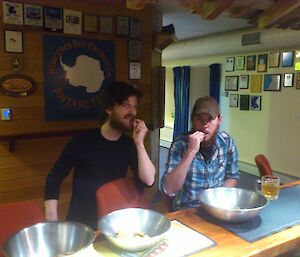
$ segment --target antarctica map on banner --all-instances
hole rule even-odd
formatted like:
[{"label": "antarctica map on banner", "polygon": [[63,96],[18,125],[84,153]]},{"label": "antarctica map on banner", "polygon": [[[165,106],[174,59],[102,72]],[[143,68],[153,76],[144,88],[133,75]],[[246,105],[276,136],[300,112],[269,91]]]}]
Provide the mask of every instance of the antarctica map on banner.
[{"label": "antarctica map on banner", "polygon": [[44,74],[45,96],[45,117],[47,121],[56,120],[98,119],[99,113],[99,95],[115,78],[115,49],[113,41],[96,40],[59,36],[45,35],[43,40],[44,54]]}]

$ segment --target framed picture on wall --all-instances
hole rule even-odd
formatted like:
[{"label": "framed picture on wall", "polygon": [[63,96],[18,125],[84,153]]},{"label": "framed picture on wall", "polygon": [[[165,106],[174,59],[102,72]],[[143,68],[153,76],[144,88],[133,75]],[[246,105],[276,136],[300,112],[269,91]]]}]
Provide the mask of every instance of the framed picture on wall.
[{"label": "framed picture on wall", "polygon": [[225,91],[237,91],[238,89],[238,76],[226,76],[225,79]]},{"label": "framed picture on wall", "polygon": [[296,89],[300,89],[300,73],[296,73],[295,81],[295,85]]},{"label": "framed picture on wall", "polygon": [[267,59],[268,55],[266,54],[261,54],[257,56],[259,57],[258,58],[257,71],[260,72],[266,72],[267,70]]},{"label": "framed picture on wall", "polygon": [[245,57],[243,56],[237,56],[239,57],[235,57],[235,70],[244,70],[245,66]]},{"label": "framed picture on wall", "polygon": [[129,60],[134,61],[139,61],[141,60],[142,52],[142,42],[139,40],[129,40],[129,45],[128,54]]},{"label": "framed picture on wall", "polygon": [[130,62],[129,65],[129,79],[133,80],[137,80],[141,79],[141,63],[139,62]]},{"label": "framed picture on wall", "polygon": [[265,74],[264,77],[264,91],[280,91],[281,89],[281,75],[279,74]]},{"label": "framed picture on wall", "polygon": [[48,7],[44,7],[44,29],[50,31],[62,32],[63,28],[63,10],[62,8]]},{"label": "framed picture on wall", "polygon": [[84,14],[84,31],[87,32],[94,32],[94,33],[98,31],[98,17],[96,15]]},{"label": "framed picture on wall", "polygon": [[257,95],[251,95],[250,100],[250,102],[251,110],[258,111],[262,110],[261,109],[261,96]]},{"label": "framed picture on wall", "polygon": [[3,11],[3,23],[7,24],[22,25],[23,25],[23,5],[22,3],[18,3],[6,1],[3,1],[3,7],[2,5]]},{"label": "framed picture on wall", "polygon": [[131,38],[140,38],[141,36],[141,21],[138,19],[134,18],[130,18],[130,27],[129,34]]},{"label": "framed picture on wall", "polygon": [[229,103],[230,107],[238,107],[239,97],[239,95],[237,94],[230,94],[230,96]]},{"label": "framed picture on wall", "polygon": [[247,75],[240,75],[239,78],[239,88],[242,89],[248,89],[249,76]]},{"label": "framed picture on wall", "polygon": [[293,75],[295,74],[291,73],[285,73],[284,75],[283,82],[283,86],[286,87],[293,87]]},{"label": "framed picture on wall", "polygon": [[253,93],[260,93],[262,90],[262,75],[251,75],[250,92]]},{"label": "framed picture on wall", "polygon": [[6,30],[4,32],[5,48],[5,52],[14,53],[23,53],[23,33],[22,31]]},{"label": "framed picture on wall", "polygon": [[80,11],[76,11],[67,9],[64,9],[64,15],[63,13],[64,21],[64,33],[81,35],[80,34],[82,33],[82,14]]},{"label": "framed picture on wall", "polygon": [[275,68],[279,67],[280,61],[280,52],[273,52],[275,53],[270,53],[269,56],[269,68]]},{"label": "framed picture on wall", "polygon": [[240,110],[249,110],[249,100],[250,96],[248,95],[240,95]]},{"label": "framed picture on wall", "polygon": [[117,16],[116,25],[116,32],[118,36],[128,36],[129,34],[129,17],[123,16]]},{"label": "framed picture on wall", "polygon": [[112,17],[101,16],[99,20],[100,24],[99,25],[100,29],[100,33],[112,34],[113,32],[113,21]]},{"label": "framed picture on wall", "polygon": [[246,65],[246,70],[251,71],[251,70],[255,70],[256,68],[256,55],[249,55],[251,56],[247,56]]},{"label": "framed picture on wall", "polygon": [[43,27],[43,7],[41,6],[28,4],[24,4],[24,24],[27,25],[34,26]]},{"label": "framed picture on wall", "polygon": [[292,51],[288,52],[283,52],[282,55],[282,67],[293,67],[294,57],[294,52]]},{"label": "framed picture on wall", "polygon": [[228,72],[234,71],[234,57],[229,57],[225,58],[225,71]]}]

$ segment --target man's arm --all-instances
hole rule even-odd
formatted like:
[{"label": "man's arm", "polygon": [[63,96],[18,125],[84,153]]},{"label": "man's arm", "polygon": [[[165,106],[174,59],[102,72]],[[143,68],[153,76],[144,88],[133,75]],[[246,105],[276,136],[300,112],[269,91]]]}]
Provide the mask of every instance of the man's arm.
[{"label": "man's arm", "polygon": [[155,175],[156,171],[154,166],[152,162],[149,157],[144,145],[144,139],[147,133],[148,129],[143,121],[138,119],[134,119],[133,130],[133,137],[136,147],[137,151],[138,163],[138,173],[140,180],[149,186],[150,186],[154,183],[155,179]]},{"label": "man's arm", "polygon": [[224,187],[235,187],[238,181],[237,179],[226,179],[224,182]]},{"label": "man's arm", "polygon": [[54,199],[49,199],[51,200],[45,200],[44,205],[45,203],[45,220],[48,221],[57,221],[58,219],[58,214],[57,210],[58,200]]},{"label": "man's arm", "polygon": [[204,138],[204,133],[202,132],[197,131],[192,134],[189,135],[188,140],[188,148],[182,159],[176,168],[166,175],[165,180],[165,184],[164,189],[166,194],[170,196],[180,190],[183,185],[186,178],[187,173],[193,160],[194,159],[197,152],[199,151],[200,145]]}]

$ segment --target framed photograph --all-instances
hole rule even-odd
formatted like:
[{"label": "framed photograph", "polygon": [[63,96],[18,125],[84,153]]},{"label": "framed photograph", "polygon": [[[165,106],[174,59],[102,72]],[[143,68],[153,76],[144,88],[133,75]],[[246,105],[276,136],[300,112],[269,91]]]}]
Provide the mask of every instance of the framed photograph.
[{"label": "framed photograph", "polygon": [[84,31],[87,32],[94,32],[94,33],[98,31],[98,17],[96,15],[84,14]]},{"label": "framed photograph", "polygon": [[258,111],[262,110],[261,109],[261,99],[262,97],[258,95],[251,95],[250,100],[250,102],[251,110]]},{"label": "framed photograph", "polygon": [[34,26],[43,27],[43,7],[41,6],[28,4],[24,4],[24,23],[25,25]]},{"label": "framed photograph", "polygon": [[82,32],[82,14],[80,11],[76,11],[67,9],[64,9],[63,18],[64,16],[64,33],[71,34],[75,34],[80,35]]},{"label": "framed photograph", "polygon": [[235,70],[244,70],[245,66],[245,57],[243,56],[237,56],[239,57],[235,57]]},{"label": "framed photograph", "polygon": [[249,110],[249,102],[250,96],[248,95],[240,95],[240,110]]},{"label": "framed photograph", "polygon": [[247,75],[240,75],[239,78],[239,88],[242,89],[248,89],[249,85],[248,87],[249,80],[249,76]]},{"label": "framed photograph", "polygon": [[23,25],[23,4],[21,3],[17,3],[13,2],[3,1],[3,22],[6,24]]},{"label": "framed photograph", "polygon": [[246,65],[246,70],[251,71],[251,70],[255,70],[256,68],[256,55],[249,55],[251,56],[247,56]]},{"label": "framed photograph", "polygon": [[251,81],[250,86],[250,92],[253,93],[261,93],[262,89],[262,75],[251,75],[250,80]]},{"label": "framed photograph", "polygon": [[129,34],[130,38],[140,38],[141,36],[141,21],[138,19],[134,18],[130,18],[130,27]]},{"label": "framed photograph", "polygon": [[293,67],[294,57],[294,52],[292,51],[288,52],[283,52],[282,55],[282,67]]},{"label": "framed photograph", "polygon": [[230,94],[230,100],[229,98],[230,104],[229,102],[230,107],[238,107],[239,97],[239,95],[237,94]]},{"label": "framed photograph", "polygon": [[111,17],[100,16],[99,23],[100,21],[99,27],[100,29],[100,33],[111,34],[113,33],[113,18]]},{"label": "framed photograph", "polygon": [[116,32],[118,36],[128,36],[129,34],[129,17],[123,16],[117,16]]},{"label": "framed photograph", "polygon": [[296,51],[295,52],[295,68],[293,68],[297,71],[299,71],[300,69],[300,51],[298,50]]},{"label": "framed photograph", "polygon": [[63,28],[63,9],[61,8],[48,7],[44,7],[44,29],[49,31],[62,32]]},{"label": "framed photograph", "polygon": [[23,32],[21,31],[5,30],[4,32],[5,48],[5,52],[16,53],[23,53]]},{"label": "framed photograph", "polygon": [[281,75],[279,74],[265,74],[264,77],[264,91],[280,91],[281,89]]},{"label": "framed photograph", "polygon": [[269,56],[269,68],[275,68],[279,67],[280,61],[280,52],[273,52],[275,53],[270,53]]},{"label": "framed photograph", "polygon": [[139,62],[130,62],[129,65],[129,79],[134,80],[142,79],[141,78],[141,63]]},{"label": "framed photograph", "polygon": [[293,75],[295,74],[291,73],[285,73],[284,75],[283,86],[286,87],[293,87]]},{"label": "framed photograph", "polygon": [[300,89],[300,73],[296,73],[296,77],[295,84],[296,89]]},{"label": "framed photograph", "polygon": [[225,71],[228,72],[234,71],[234,57],[229,57],[225,58]]},{"label": "framed photograph", "polygon": [[141,60],[142,52],[142,42],[138,40],[129,40],[129,47],[128,54],[129,60],[134,61],[139,61]]},{"label": "framed photograph", "polygon": [[226,76],[225,79],[225,91],[237,91],[238,89],[238,76]]},{"label": "framed photograph", "polygon": [[259,57],[258,58],[257,71],[260,72],[266,72],[267,70],[267,59],[268,55],[266,54],[261,54],[257,56]]}]

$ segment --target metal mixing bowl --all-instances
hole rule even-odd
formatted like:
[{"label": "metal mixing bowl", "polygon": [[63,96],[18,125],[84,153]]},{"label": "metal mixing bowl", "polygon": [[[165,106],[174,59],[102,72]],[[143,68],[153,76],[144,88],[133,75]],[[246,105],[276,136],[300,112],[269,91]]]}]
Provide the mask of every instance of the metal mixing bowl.
[{"label": "metal mixing bowl", "polygon": [[[98,228],[113,245],[123,250],[131,252],[135,252],[142,251],[153,246],[163,239],[166,233],[169,229],[171,225],[169,220],[162,214],[158,212],[146,209],[138,208],[127,208],[112,212],[108,214],[98,221]],[[140,237],[133,237],[131,236],[136,233],[142,233],[146,236]],[[121,234],[124,236],[117,236]]]},{"label": "metal mixing bowl", "polygon": [[200,201],[202,202],[205,209],[209,214],[223,221],[232,223],[236,223],[245,222],[253,218],[258,215],[261,210],[268,204],[268,199],[263,195],[256,192],[238,188],[232,188],[220,187],[218,188],[212,188],[204,190],[200,193]]},{"label": "metal mixing bowl", "polygon": [[83,224],[75,222],[42,222],[24,229],[20,231],[8,239],[4,245],[4,252],[5,256],[10,257],[53,257],[62,256],[77,252],[91,244],[94,240],[94,233],[91,228]]}]

